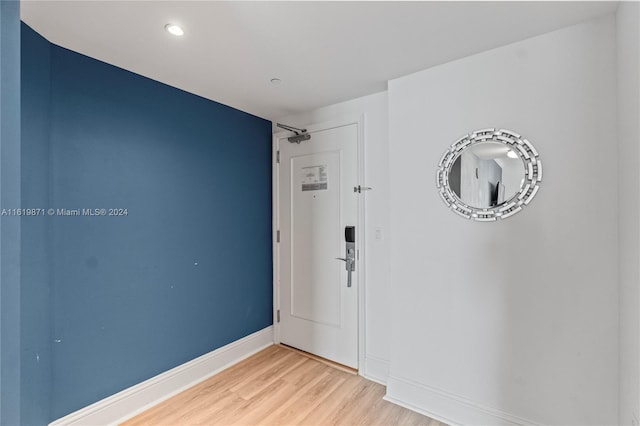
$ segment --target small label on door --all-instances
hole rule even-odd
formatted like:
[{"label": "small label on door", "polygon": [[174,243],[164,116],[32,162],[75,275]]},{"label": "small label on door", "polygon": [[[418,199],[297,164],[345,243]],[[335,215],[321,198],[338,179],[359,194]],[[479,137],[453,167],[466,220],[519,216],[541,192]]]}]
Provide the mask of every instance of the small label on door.
[{"label": "small label on door", "polygon": [[316,166],[302,167],[302,180],[301,178],[302,191],[306,191],[325,190],[328,188],[327,169],[327,165],[320,165]]}]

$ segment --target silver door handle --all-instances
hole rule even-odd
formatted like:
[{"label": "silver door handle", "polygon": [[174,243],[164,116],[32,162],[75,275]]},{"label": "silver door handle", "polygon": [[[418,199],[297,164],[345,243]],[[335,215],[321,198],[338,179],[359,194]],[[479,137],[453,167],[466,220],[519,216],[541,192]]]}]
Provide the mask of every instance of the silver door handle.
[{"label": "silver door handle", "polygon": [[351,287],[352,285],[352,273],[355,269],[355,260],[350,258],[342,258],[338,257],[334,259],[343,261],[346,263],[347,279],[347,287]]},{"label": "silver door handle", "polygon": [[346,245],[345,250],[345,258],[335,258],[345,262],[345,267],[348,274],[347,277],[347,287],[352,287],[352,274],[355,270],[356,254],[355,245],[356,241],[355,230],[355,226],[345,226],[345,241]]},{"label": "silver door handle", "polygon": [[337,257],[336,260],[340,260],[346,262],[347,264],[347,269],[354,270],[355,270],[355,264],[354,266],[355,260],[351,258],[343,258]]}]

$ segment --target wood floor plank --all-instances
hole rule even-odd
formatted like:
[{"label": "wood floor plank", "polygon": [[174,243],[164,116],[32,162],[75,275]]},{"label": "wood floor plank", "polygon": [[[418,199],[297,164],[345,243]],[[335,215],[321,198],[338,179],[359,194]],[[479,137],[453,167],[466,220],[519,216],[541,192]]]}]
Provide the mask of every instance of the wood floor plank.
[{"label": "wood floor plank", "polygon": [[270,368],[258,376],[254,377],[250,380],[243,382],[242,386],[232,388],[231,390],[235,392],[242,397],[248,400],[250,399],[260,392],[269,387],[269,385],[282,378],[289,372],[293,370],[300,365],[304,363],[306,359],[298,357],[294,354],[287,354],[279,360]]},{"label": "wood floor plank", "polygon": [[328,417],[323,420],[323,424],[330,424],[334,425],[345,424],[352,424],[359,419],[352,416],[353,411],[358,409],[359,404],[363,403],[368,393],[374,391],[379,386],[381,386],[366,380],[360,380],[354,388],[349,392],[343,393],[343,397],[339,405]]},{"label": "wood floor plank", "polygon": [[243,413],[239,413],[234,418],[228,419],[226,424],[233,425],[255,425],[262,424],[264,419],[270,415],[282,405],[295,398],[298,388],[283,380],[280,380],[271,388],[255,396],[247,405],[247,409]]},{"label": "wood floor plank", "polygon": [[270,389],[266,389],[256,394],[252,400],[247,400],[243,398],[241,403],[233,407],[229,407],[217,415],[207,417],[208,424],[213,425],[259,424],[254,422],[253,418],[260,419],[269,414],[278,407],[278,403],[282,403],[295,397],[297,389],[283,380],[278,380],[272,384]]},{"label": "wood floor plank", "polygon": [[293,350],[274,345],[260,352],[127,421],[122,424],[126,426],[187,425],[407,425],[440,426],[444,424],[384,400],[385,388],[378,384]]},{"label": "wood floor plank", "polygon": [[326,367],[319,363],[312,361],[314,360],[307,359],[295,369],[291,371],[283,377],[284,380],[293,385],[298,387],[302,386],[307,383],[320,374],[324,371],[326,371]]},{"label": "wood floor plank", "polygon": [[347,376],[340,388],[339,392],[334,392],[327,396],[319,409],[314,410],[301,420],[299,424],[308,425],[324,425],[339,424],[339,419],[334,420],[335,423],[331,423],[330,418],[334,417],[333,415],[344,403],[345,395],[348,395],[355,391],[356,388],[359,387],[364,379],[358,376]]},{"label": "wood floor plank", "polygon": [[287,404],[282,405],[280,409],[275,411],[269,416],[262,419],[264,424],[275,425],[282,425],[299,424],[299,421],[320,405],[325,398],[342,384],[344,380],[328,372],[324,372],[303,388],[298,392],[295,399],[293,399]]}]

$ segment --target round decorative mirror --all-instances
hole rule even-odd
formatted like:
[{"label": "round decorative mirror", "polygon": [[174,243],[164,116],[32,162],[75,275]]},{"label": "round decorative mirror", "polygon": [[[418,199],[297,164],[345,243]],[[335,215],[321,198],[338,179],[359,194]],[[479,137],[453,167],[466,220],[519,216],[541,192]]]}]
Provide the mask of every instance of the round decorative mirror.
[{"label": "round decorative mirror", "polygon": [[498,218],[506,218],[518,212],[533,199],[538,190],[542,177],[542,165],[537,152],[530,142],[517,133],[504,129],[496,130],[494,128],[478,130],[457,140],[444,154],[438,166],[436,183],[441,198],[454,212],[465,218],[480,221],[494,221]]}]

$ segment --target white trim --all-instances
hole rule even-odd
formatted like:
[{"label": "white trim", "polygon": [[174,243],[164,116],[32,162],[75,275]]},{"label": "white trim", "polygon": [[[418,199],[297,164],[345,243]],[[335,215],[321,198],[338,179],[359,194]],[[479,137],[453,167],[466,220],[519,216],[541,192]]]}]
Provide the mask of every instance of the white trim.
[{"label": "white trim", "polygon": [[[280,139],[287,137],[291,132],[278,131],[273,133],[272,187],[273,191],[272,197],[273,217],[273,270],[274,276],[273,280],[274,332],[274,343],[280,343],[280,329],[276,316],[276,312],[280,308],[279,293],[280,289],[279,246],[276,242],[276,232],[280,225],[279,220],[279,165],[276,161],[276,153],[279,149]],[[357,246],[360,253],[360,257],[357,263],[358,270],[357,276],[358,302],[358,370],[363,371],[365,360],[365,288],[366,284],[365,277],[365,261],[366,257],[365,236],[365,210],[364,196],[360,196],[358,202],[358,222],[356,226],[356,232]],[[357,165],[358,169],[357,174],[358,185],[366,186],[364,169],[365,165],[364,148],[364,124],[365,114],[356,117],[352,115],[345,115],[345,119],[338,119],[302,126],[311,134],[317,132],[355,124],[358,130]]]},{"label": "white trim", "polygon": [[274,326],[273,339],[275,344],[280,344],[280,331],[279,322],[277,317],[277,313],[280,308],[279,303],[280,277],[280,245],[277,241],[277,233],[279,229],[279,201],[280,197],[279,192],[279,172],[280,168],[277,158],[279,151],[279,139],[283,136],[283,132],[273,133],[272,152],[272,221],[273,225],[272,236],[272,254],[273,262],[272,266],[273,276],[273,322]]},{"label": "white trim", "polygon": [[[366,190],[358,196],[358,222],[356,230],[356,237],[358,256],[356,263],[358,270],[357,276],[358,282],[358,366],[359,371],[364,370],[365,364],[365,359],[366,313],[365,309],[366,303],[366,243],[365,204]],[[357,173],[358,185],[366,188],[365,175],[365,147],[364,142],[365,116],[363,113],[357,121],[358,128],[357,167]]]},{"label": "white trim", "polygon": [[450,425],[506,425],[539,426],[539,423],[529,420],[495,409],[481,405],[466,398],[407,379],[390,376],[388,381],[387,394],[383,399]]},{"label": "white trim", "polygon": [[238,362],[273,344],[273,325],[231,343],[122,391],[52,422],[49,426],[85,425],[90,424],[96,426],[118,424],[183,391],[212,376]]},{"label": "white trim", "polygon": [[389,360],[384,359],[368,354],[365,357],[363,372],[361,375],[367,379],[386,386],[388,380],[389,374]]}]

